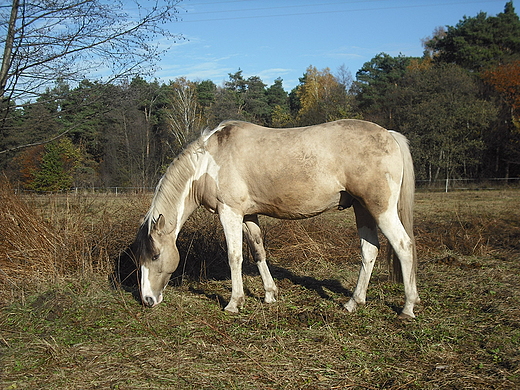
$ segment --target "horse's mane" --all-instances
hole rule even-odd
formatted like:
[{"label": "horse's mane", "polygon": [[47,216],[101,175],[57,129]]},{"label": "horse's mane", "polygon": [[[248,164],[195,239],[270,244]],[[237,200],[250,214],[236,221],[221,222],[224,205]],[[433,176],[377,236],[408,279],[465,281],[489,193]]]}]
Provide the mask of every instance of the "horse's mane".
[{"label": "horse's mane", "polygon": [[150,208],[144,218],[141,228],[146,227],[149,234],[152,224],[156,221],[160,214],[164,214],[172,210],[176,210],[180,202],[185,199],[180,199],[186,187],[186,183],[194,176],[198,158],[204,150],[204,135],[187,146],[173,161],[169,166],[157,185],[153,199]]},{"label": "horse's mane", "polygon": [[141,225],[140,233],[144,235],[148,235],[152,225],[160,215],[171,210],[175,210],[180,202],[184,200],[181,197],[186,187],[186,183],[194,176],[199,156],[204,152],[206,142],[211,135],[225,127],[227,124],[234,123],[233,121],[224,121],[218,125],[215,129],[205,129],[201,132],[201,136],[182,150],[169,166],[157,185],[153,199],[150,208],[146,214]]}]

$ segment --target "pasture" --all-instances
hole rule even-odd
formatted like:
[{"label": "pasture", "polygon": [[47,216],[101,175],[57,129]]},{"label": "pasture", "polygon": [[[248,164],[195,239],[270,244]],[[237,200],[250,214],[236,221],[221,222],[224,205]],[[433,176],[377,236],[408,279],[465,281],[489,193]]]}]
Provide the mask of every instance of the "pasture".
[{"label": "pasture", "polygon": [[152,195],[67,195],[17,197],[4,185],[0,192],[0,230],[0,389],[459,389],[506,389],[520,386],[520,190],[473,191],[446,193],[418,192],[416,198],[415,227],[419,258],[418,287],[422,302],[416,308],[416,320],[398,321],[396,312],[403,305],[403,287],[389,282],[382,249],[369,287],[367,305],[351,315],[342,308],[355,286],[359,265],[359,242],[351,210],[335,211],[304,221],[283,221],[261,218],[270,266],[280,292],[278,303],[263,304],[263,286],[249,255],[244,263],[246,298],[245,308],[237,315],[224,312],[231,288],[222,232],[216,217],[200,209],[190,218],[178,240],[182,261],[165,293],[164,303],[150,310],[137,302],[132,286],[132,268],[124,256],[118,256],[133,239],[141,216],[146,212]]}]

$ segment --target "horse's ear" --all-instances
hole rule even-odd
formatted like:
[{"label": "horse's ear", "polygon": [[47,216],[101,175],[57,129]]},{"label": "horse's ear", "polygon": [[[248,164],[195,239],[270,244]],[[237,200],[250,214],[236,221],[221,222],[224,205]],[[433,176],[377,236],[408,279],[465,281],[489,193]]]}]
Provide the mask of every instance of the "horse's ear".
[{"label": "horse's ear", "polygon": [[161,235],[163,233],[165,225],[165,219],[163,215],[161,213],[155,222],[152,227],[152,235],[153,233]]}]

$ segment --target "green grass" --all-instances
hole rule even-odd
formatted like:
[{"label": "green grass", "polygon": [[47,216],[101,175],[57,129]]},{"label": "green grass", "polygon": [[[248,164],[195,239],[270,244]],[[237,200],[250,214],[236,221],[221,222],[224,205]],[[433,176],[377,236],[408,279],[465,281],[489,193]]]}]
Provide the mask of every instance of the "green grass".
[{"label": "green grass", "polygon": [[[262,285],[253,265],[248,263],[245,268],[246,307],[237,315],[226,314],[222,309],[231,293],[221,235],[215,217],[202,213],[195,215],[180,240],[181,253],[190,252],[182,284],[166,288],[164,303],[153,309],[145,309],[127,291],[111,289],[107,273],[95,272],[79,275],[65,274],[48,282],[30,283],[17,291],[17,296],[0,309],[0,389],[414,389],[510,389],[520,387],[520,206],[520,193],[512,190],[462,193],[418,193],[417,198],[416,226],[420,261],[418,283],[422,302],[416,309],[417,319],[409,322],[398,321],[396,312],[403,304],[403,286],[389,283],[383,262],[377,265],[369,288],[367,305],[354,314],[347,313],[340,305],[348,299],[357,278],[358,243],[351,212],[333,213],[303,222],[261,221],[267,228],[266,239],[272,270],[280,290],[279,302],[269,305],[262,303]],[[202,238],[197,233],[202,221],[206,223]]]}]

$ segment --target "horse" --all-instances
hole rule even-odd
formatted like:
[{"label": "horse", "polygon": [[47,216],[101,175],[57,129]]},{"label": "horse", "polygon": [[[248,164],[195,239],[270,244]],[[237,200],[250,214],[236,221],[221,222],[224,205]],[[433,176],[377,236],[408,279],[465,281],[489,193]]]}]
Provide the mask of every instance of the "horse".
[{"label": "horse", "polygon": [[245,302],[242,275],[242,249],[244,236],[259,270],[265,291],[265,303],[276,302],[278,290],[268,267],[258,217],[264,215],[281,219],[299,219],[312,217],[331,209],[353,207],[360,241],[362,262],[356,286],[351,298],[344,306],[348,312],[353,312],[366,301],[366,292],[379,248],[378,227],[388,240],[395,278],[404,282],[405,303],[399,318],[414,318],[413,306],[420,301],[416,285],[417,258],[413,233],[414,169],[407,139],[401,134],[362,120],[346,119],[307,127],[280,129],[269,128],[242,121],[225,121],[212,130],[206,130],[174,159],[158,183],[151,205],[138,230],[135,241],[137,263],[140,274],[140,293],[143,304],[152,308],[163,300],[163,291],[179,262],[179,253],[176,244],[177,235],[188,217],[200,206],[218,215],[225,235],[232,285],[231,298],[224,310],[237,313]]}]

